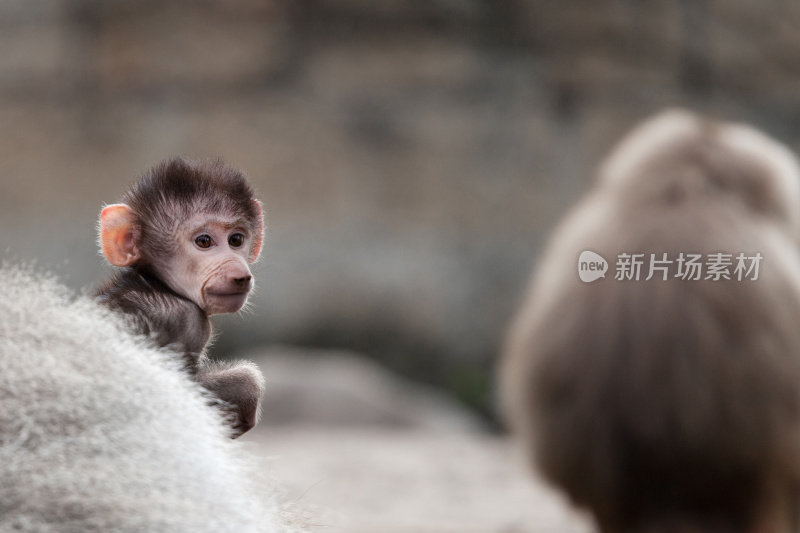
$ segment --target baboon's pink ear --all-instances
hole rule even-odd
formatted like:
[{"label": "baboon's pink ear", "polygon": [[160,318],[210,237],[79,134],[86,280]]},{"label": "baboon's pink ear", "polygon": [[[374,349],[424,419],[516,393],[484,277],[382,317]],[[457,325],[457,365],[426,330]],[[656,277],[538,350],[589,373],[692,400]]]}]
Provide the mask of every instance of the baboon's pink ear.
[{"label": "baboon's pink ear", "polygon": [[132,209],[125,204],[111,204],[102,210],[100,216],[100,242],[103,253],[107,260],[113,265],[122,267],[134,264],[141,258],[138,245],[138,237],[136,225],[136,216]]},{"label": "baboon's pink ear", "polygon": [[260,201],[256,200],[252,200],[254,207],[257,212],[257,217],[256,224],[253,230],[253,239],[248,259],[251,263],[257,260],[260,254],[263,242],[264,226],[264,219],[262,205]]}]

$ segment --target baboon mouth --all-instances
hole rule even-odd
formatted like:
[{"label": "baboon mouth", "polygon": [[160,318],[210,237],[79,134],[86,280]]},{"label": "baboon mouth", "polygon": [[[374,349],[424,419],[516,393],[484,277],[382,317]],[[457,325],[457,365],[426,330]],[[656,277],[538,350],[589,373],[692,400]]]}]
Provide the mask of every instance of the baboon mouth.
[{"label": "baboon mouth", "polygon": [[227,292],[207,292],[204,298],[204,308],[208,314],[228,313],[238,311],[245,303],[248,295],[248,291],[229,291]]},{"label": "baboon mouth", "polygon": [[248,295],[250,291],[248,290],[235,290],[237,291],[215,292],[207,292],[207,296],[218,298],[233,297],[240,297]]}]

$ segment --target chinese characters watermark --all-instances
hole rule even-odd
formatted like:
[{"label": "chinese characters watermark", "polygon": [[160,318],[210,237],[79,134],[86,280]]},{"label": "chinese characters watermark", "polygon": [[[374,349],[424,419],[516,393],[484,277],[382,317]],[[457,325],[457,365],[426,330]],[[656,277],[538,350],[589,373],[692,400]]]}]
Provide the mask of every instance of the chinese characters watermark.
[{"label": "chinese characters watermark", "polygon": [[[763,256],[758,252],[749,255],[743,252],[735,254],[718,252],[705,254],[680,252],[677,256],[666,253],[629,253],[623,252],[616,256],[614,279],[618,281],[660,280],[664,281],[673,278],[690,281],[708,280],[713,281],[727,280],[746,281],[754,281],[758,279]],[[588,283],[604,277],[609,268],[608,262],[600,255],[591,251],[585,251],[580,254],[578,262],[578,273],[581,280]]]}]

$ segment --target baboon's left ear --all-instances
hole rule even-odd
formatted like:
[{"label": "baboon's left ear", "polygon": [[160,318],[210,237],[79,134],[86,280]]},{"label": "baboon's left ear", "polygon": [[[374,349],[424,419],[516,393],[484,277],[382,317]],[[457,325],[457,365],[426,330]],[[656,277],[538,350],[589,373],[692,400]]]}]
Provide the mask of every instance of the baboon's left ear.
[{"label": "baboon's left ear", "polygon": [[262,205],[260,201],[256,200],[252,200],[254,208],[257,212],[256,224],[253,230],[253,239],[248,259],[251,263],[257,260],[260,254],[262,246],[264,234],[264,218]]}]

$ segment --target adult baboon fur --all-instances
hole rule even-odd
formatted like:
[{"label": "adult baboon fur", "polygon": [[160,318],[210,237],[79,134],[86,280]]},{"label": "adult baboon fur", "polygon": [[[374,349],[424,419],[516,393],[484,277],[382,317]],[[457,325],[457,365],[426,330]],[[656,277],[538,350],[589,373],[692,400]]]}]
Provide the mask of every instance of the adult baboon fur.
[{"label": "adult baboon fur", "polygon": [[181,373],[177,356],[152,348],[147,339],[130,335],[121,319],[84,296],[76,298],[57,282],[16,267],[0,267],[0,285],[4,290],[0,303],[0,531],[29,533],[144,532],[249,532],[270,533],[283,531],[272,496],[251,480],[257,475],[241,444],[228,438],[218,411],[209,406],[202,387]]},{"label": "adult baboon fur", "polygon": [[[527,299],[512,328],[501,372],[504,404],[512,424],[544,476],[564,490],[575,504],[591,511],[603,532],[795,532],[800,478],[800,264],[797,247],[800,187],[796,162],[787,148],[746,126],[711,121],[686,112],[670,111],[654,117],[625,138],[600,168],[598,183],[559,226],[539,263]],[[681,253],[762,253],[758,280],[703,280],[659,279],[614,280],[618,253],[665,253],[674,259]],[[584,284],[577,275],[578,257],[583,250],[595,251],[610,263],[606,278]]]}]

